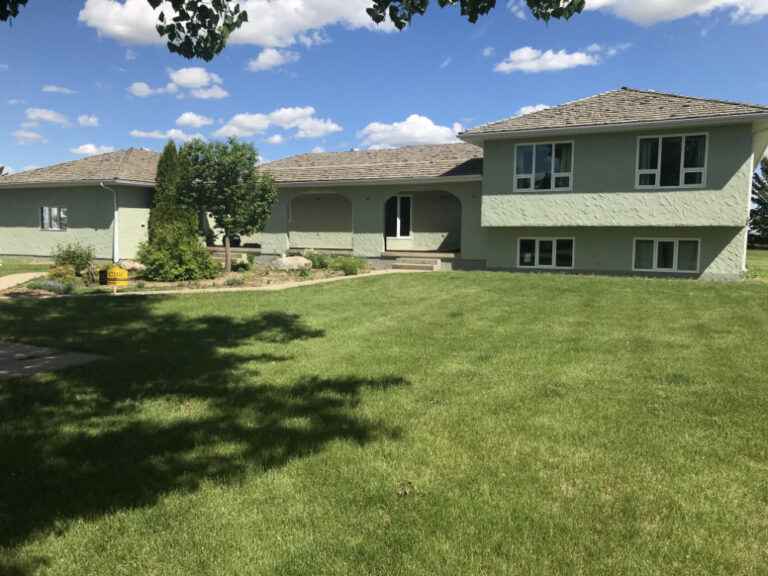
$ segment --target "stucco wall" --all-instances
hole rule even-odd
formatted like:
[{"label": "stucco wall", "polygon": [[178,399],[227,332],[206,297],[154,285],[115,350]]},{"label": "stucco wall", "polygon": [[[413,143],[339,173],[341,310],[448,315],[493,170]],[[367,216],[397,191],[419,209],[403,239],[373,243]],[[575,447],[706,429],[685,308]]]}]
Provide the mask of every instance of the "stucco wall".
[{"label": "stucco wall", "polygon": [[[746,226],[745,208],[752,171],[751,163],[752,147],[751,125],[739,125],[690,128],[682,131],[630,131],[619,133],[584,135],[561,139],[574,141],[573,192],[513,192],[515,143],[544,142],[554,140],[509,140],[485,143],[482,224],[487,226]],[[703,132],[709,133],[706,184],[704,189],[635,190],[635,168],[638,137]]]},{"label": "stucco wall", "polygon": [[[540,228],[496,228],[490,230],[487,265],[492,268],[518,269],[518,239],[542,237],[574,237],[574,271],[612,273],[632,273],[634,238],[683,238],[700,239],[700,263],[699,274],[679,274],[685,276],[718,279],[738,279],[743,273],[744,228],[711,227],[661,228],[649,227],[633,228],[593,227],[563,228],[544,227]],[[532,268],[521,268],[528,271]]]},{"label": "stucco wall", "polygon": [[305,194],[294,198],[291,202],[289,209],[289,242],[291,247],[337,249],[352,249],[352,234],[353,224],[352,203],[345,197],[338,194]]},{"label": "stucco wall", "polygon": [[[0,189],[0,254],[9,255],[49,256],[58,244],[78,242],[94,246],[97,259],[112,259],[113,223],[113,194],[97,186],[84,187]],[[118,190],[120,204],[119,229],[121,258],[133,258],[138,244],[146,235],[146,228],[151,200],[151,190],[120,186],[111,186]],[[40,230],[39,216],[40,206],[59,206],[68,208],[68,229],[64,231]]]},{"label": "stucco wall", "polygon": [[[260,236],[263,252],[271,254],[280,253],[295,245],[296,238],[288,221],[288,205],[296,198],[302,195],[338,194],[350,200],[352,208],[352,249],[355,254],[366,257],[378,257],[385,251],[384,206],[388,198],[397,194],[410,194],[414,197],[413,238],[408,240],[389,241],[388,250],[452,250],[460,244],[461,256],[467,259],[484,259],[487,231],[480,226],[480,208],[481,186],[480,181],[459,183],[443,183],[439,185],[414,185],[337,186],[324,188],[310,187],[302,188],[284,187],[279,190],[278,198],[264,232]],[[460,221],[457,216],[459,209],[461,213]]]}]

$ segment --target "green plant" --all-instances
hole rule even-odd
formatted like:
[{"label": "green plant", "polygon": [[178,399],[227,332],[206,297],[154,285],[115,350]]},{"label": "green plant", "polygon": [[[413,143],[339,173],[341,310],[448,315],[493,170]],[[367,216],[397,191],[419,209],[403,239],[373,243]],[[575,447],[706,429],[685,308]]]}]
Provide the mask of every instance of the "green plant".
[{"label": "green plant", "polygon": [[72,283],[49,280],[47,281],[35,281],[27,283],[26,288],[34,290],[43,290],[59,294],[68,294],[74,292],[76,289],[76,285]]},{"label": "green plant", "polygon": [[138,281],[136,284],[136,288],[139,289],[143,289],[146,285],[147,284],[143,281]]},{"label": "green plant", "polygon": [[223,283],[227,286],[240,286],[244,284],[244,279],[240,277],[231,277],[233,278],[229,278]]},{"label": "green plant", "polygon": [[91,265],[95,256],[95,251],[94,247],[90,245],[85,245],[78,242],[64,245],[59,244],[53,252],[52,256],[55,266],[59,267],[68,265],[72,267],[76,275],[79,276],[81,271],[87,268]]},{"label": "green plant", "polygon": [[332,263],[331,268],[342,271],[345,276],[356,275],[361,271],[367,270],[369,266],[368,262],[364,259],[351,256],[337,256]]},{"label": "green plant", "polygon": [[72,283],[76,281],[76,272],[72,265],[64,264],[66,265],[58,265],[49,269],[46,275],[49,280],[59,282]]},{"label": "green plant", "polygon": [[233,272],[245,272],[251,270],[251,264],[248,262],[238,261],[232,263],[231,268]]},{"label": "green plant", "polygon": [[252,269],[255,263],[255,255],[250,252],[246,254],[247,261],[251,267]]},{"label": "green plant", "polygon": [[332,258],[325,254],[320,253],[312,251],[307,251],[304,255],[304,257],[311,261],[313,269],[321,269],[328,268],[332,262]]},{"label": "green plant", "polygon": [[301,278],[306,278],[310,276],[310,268],[306,267],[302,267],[297,270],[297,276]]}]

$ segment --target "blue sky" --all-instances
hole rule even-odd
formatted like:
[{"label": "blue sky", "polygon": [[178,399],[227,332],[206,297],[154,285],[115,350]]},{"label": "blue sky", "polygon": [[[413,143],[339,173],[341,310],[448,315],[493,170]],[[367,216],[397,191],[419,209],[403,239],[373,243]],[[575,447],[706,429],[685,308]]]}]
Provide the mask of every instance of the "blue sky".
[{"label": "blue sky", "polygon": [[169,134],[179,142],[196,134],[208,139],[232,135],[254,142],[264,160],[273,160],[300,153],[455,141],[456,131],[518,114],[537,106],[557,104],[625,86],[740,101],[768,104],[768,66],[764,60],[768,0],[587,0],[588,10],[567,22],[536,22],[518,0],[499,0],[497,8],[473,26],[454,8],[439,9],[436,3],[403,32],[373,25],[364,13],[368,0],[249,0],[242,3],[252,20],[211,63],[171,55],[152,30],[153,16],[145,0],[31,0],[11,26],[0,23],[0,163],[18,171],[132,146],[161,150]]}]

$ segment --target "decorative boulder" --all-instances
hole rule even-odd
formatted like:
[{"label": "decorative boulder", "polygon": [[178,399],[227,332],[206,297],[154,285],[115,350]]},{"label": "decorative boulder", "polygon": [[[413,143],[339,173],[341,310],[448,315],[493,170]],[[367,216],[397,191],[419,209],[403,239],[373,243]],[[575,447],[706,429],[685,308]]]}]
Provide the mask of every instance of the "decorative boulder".
[{"label": "decorative boulder", "polygon": [[281,257],[274,260],[271,264],[272,267],[278,270],[297,270],[305,268],[308,269],[312,267],[312,262],[309,260],[301,256],[291,256],[289,257]]},{"label": "decorative boulder", "polygon": [[146,269],[146,266],[137,261],[129,260],[120,260],[119,267],[127,271],[142,271]]}]

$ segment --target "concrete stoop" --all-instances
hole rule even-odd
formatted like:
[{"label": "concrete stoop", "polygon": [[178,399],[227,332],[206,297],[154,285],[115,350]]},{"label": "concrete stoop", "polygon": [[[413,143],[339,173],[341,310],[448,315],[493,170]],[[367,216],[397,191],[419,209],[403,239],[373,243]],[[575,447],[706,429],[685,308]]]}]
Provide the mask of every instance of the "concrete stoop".
[{"label": "concrete stoop", "polygon": [[391,269],[408,270],[436,271],[441,269],[441,260],[437,258],[400,257],[395,260]]}]

